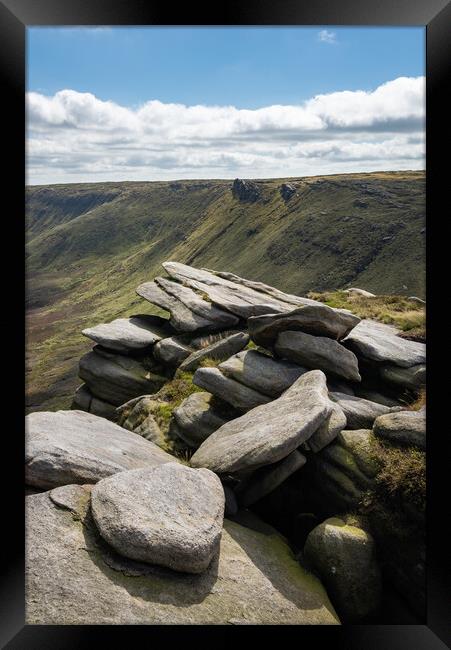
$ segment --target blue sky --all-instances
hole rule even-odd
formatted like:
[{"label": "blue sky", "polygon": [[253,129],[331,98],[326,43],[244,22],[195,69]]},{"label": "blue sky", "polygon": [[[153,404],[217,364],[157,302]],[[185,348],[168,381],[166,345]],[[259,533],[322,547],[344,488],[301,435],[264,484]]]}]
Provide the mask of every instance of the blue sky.
[{"label": "blue sky", "polygon": [[[424,166],[423,92],[419,80],[425,75],[425,30],[421,28],[376,28],[319,26],[294,28],[176,28],[110,27],[88,28],[27,28],[28,182],[75,182],[85,180],[110,180],[253,176],[305,175],[310,168],[313,174],[391,168],[418,168]],[[165,136],[159,140],[155,124]],[[220,113],[207,107],[222,107]],[[189,110],[196,105],[204,110]]]}]

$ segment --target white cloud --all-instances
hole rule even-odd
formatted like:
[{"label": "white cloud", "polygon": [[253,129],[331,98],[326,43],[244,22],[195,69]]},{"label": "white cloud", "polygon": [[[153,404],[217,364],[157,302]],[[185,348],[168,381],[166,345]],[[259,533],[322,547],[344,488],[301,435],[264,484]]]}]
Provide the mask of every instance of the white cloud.
[{"label": "white cloud", "polygon": [[424,168],[424,143],[425,77],[411,78],[401,77],[370,91],[347,91],[318,95],[300,105],[273,105],[251,110],[227,106],[184,105],[153,100],[135,108],[121,106],[111,101],[100,100],[92,94],[66,89],[48,97],[36,92],[27,92],[27,179],[29,183],[41,183],[219,177],[230,178],[237,176],[258,177],[296,176],[353,171]]},{"label": "white cloud", "polygon": [[337,43],[336,37],[336,33],[325,29],[326,30],[321,30],[318,34],[318,40],[321,42],[330,43],[328,44],[333,44]]}]

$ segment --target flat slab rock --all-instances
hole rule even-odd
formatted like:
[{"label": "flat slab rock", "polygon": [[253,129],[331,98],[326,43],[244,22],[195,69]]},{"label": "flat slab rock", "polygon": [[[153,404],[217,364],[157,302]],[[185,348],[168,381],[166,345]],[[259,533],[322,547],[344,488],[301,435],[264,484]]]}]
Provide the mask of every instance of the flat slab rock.
[{"label": "flat slab rock", "polygon": [[275,352],[280,356],[308,368],[319,369],[345,379],[357,382],[361,381],[357,358],[355,354],[336,341],[326,337],[315,336],[298,331],[284,331],[278,334],[274,347]]},{"label": "flat slab rock", "polygon": [[335,340],[340,340],[350,333],[353,328],[360,322],[360,318],[350,313],[337,310],[319,303],[314,305],[303,306],[285,314],[270,314],[252,317],[248,321],[249,332],[253,341],[264,347],[271,347],[275,342],[279,333],[285,331],[301,331],[312,335],[328,337]]},{"label": "flat slab rock", "polygon": [[337,392],[330,392],[331,399],[339,405],[345,414],[347,422],[346,429],[371,429],[376,418],[382,415],[402,410],[402,406],[389,407],[385,405],[362,398]]},{"label": "flat slab rock", "polygon": [[195,392],[189,396],[173,411],[173,415],[177,428],[178,435],[188,444],[196,448],[215,431],[232,418],[225,418],[223,414],[218,412],[212,402],[213,398],[212,394],[205,392]]},{"label": "flat slab rock", "polygon": [[343,341],[346,346],[354,351],[357,355],[373,361],[393,364],[402,367],[408,367],[426,363],[426,344],[407,340],[397,336],[398,330],[394,327],[367,319],[363,319]]},{"label": "flat slab rock", "polygon": [[29,542],[26,546],[26,624],[74,625],[99,624],[293,624],[306,625],[339,624],[339,620],[319,580],[302,568],[282,538],[272,529],[262,532],[225,520],[218,553],[203,574],[184,574],[121,557],[102,540],[91,517],[84,514],[89,503],[89,492],[81,486],[76,486],[80,496],[72,495],[72,502],[81,515],[74,517],[70,508],[55,505],[47,492],[26,497],[26,531]]},{"label": "flat slab rock", "polygon": [[426,449],[426,411],[424,407],[418,411],[403,411],[381,415],[375,420],[373,429],[375,436],[387,439],[394,443],[398,443],[417,446],[422,449]]},{"label": "flat slab rock", "polygon": [[294,383],[307,370],[296,364],[274,358],[254,350],[245,350],[233,356],[219,364],[218,368],[225,376],[233,379],[265,395],[272,397],[277,397]]},{"label": "flat slab rock", "polygon": [[191,458],[191,466],[196,467],[206,467],[218,473],[232,473],[259,467],[277,462],[289,454],[311,437],[331,413],[332,408],[328,395],[325,375],[318,369],[304,374],[279,398],[269,403],[255,408],[244,415],[223,425],[204,442]]},{"label": "flat slab rock", "polygon": [[83,329],[82,334],[99,344],[109,349],[125,353],[145,350],[163,338],[170,336],[171,332],[168,321],[157,316],[145,315],[138,315],[125,318],[120,318],[108,323],[100,324],[94,327]]},{"label": "flat slab rock", "polygon": [[218,368],[209,367],[198,368],[195,372],[192,380],[194,384],[209,392],[240,410],[247,410],[252,409],[259,405],[268,403],[271,398],[231,378],[225,376]]},{"label": "flat slab rock", "polygon": [[168,567],[178,571],[196,573],[205,571],[219,548],[224,513],[225,497],[220,480],[214,473],[206,469],[194,469],[175,463],[166,463],[160,466],[122,472],[100,481],[92,488],[91,505],[93,517],[102,537],[121,555],[136,560]]},{"label": "flat slab rock", "polygon": [[249,341],[249,335],[244,332],[236,332],[200,349],[193,352],[180,364],[179,369],[182,371],[188,371],[193,372],[199,367],[203,360],[207,358],[215,360],[223,360],[235,354],[244,348]]},{"label": "flat slab rock", "polygon": [[25,468],[26,484],[44,489],[73,483],[94,483],[115,473],[137,468],[150,467],[169,462],[174,462],[174,458],[149,441],[105,419],[83,411],[71,410],[72,411],[37,412],[27,415],[25,419],[26,431],[26,463]]}]

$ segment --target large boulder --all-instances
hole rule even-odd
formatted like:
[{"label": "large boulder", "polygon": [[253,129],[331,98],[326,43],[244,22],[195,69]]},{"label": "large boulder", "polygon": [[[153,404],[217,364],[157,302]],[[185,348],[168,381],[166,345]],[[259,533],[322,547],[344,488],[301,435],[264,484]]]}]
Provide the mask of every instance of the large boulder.
[{"label": "large boulder", "polygon": [[258,186],[254,182],[237,178],[236,178],[232,185],[232,195],[237,199],[242,202],[254,202],[258,200],[261,196],[261,192]]},{"label": "large boulder", "polygon": [[236,354],[218,365],[218,369],[225,375],[259,392],[272,397],[277,397],[294,383],[307,370],[293,363],[274,358],[254,350],[246,350]]},{"label": "large boulder", "polygon": [[364,620],[376,612],[381,600],[381,577],[375,554],[374,541],[370,534],[358,526],[352,525],[337,516],[326,520],[310,532],[304,547],[304,558],[322,579],[339,613],[347,623],[354,623]]},{"label": "large boulder", "polygon": [[381,379],[386,382],[397,387],[410,389],[415,391],[426,384],[426,364],[419,364],[406,368],[388,364],[380,367],[379,372]]},{"label": "large boulder", "polygon": [[378,437],[386,439],[394,443],[398,443],[416,446],[422,449],[426,449],[426,410],[424,408],[418,411],[403,411],[391,413],[379,416],[374,422],[373,432]]},{"label": "large boulder", "polygon": [[308,368],[319,369],[345,379],[357,382],[361,380],[357,358],[352,352],[339,343],[327,337],[314,336],[298,331],[284,331],[278,334],[274,347],[275,351],[278,355]]},{"label": "large boulder", "polygon": [[218,368],[210,367],[196,369],[193,378],[193,383],[240,410],[247,410],[252,409],[259,405],[264,404],[270,401],[269,397],[235,380],[225,376]]},{"label": "large boulder", "polygon": [[132,559],[168,567],[181,572],[198,573],[205,571],[219,547],[224,511],[224,492],[220,481],[214,473],[206,469],[194,469],[175,463],[167,463],[156,467],[126,471],[99,481],[92,489],[91,506],[94,519],[101,535],[119,554]]},{"label": "large boulder", "polygon": [[342,339],[360,322],[360,318],[348,312],[341,311],[319,303],[318,304],[302,306],[286,314],[268,314],[249,318],[248,322],[249,332],[253,341],[265,347],[271,347],[275,342],[279,333],[285,331],[301,331],[312,335],[328,337],[337,340]]},{"label": "large boulder", "polygon": [[[294,624],[303,625],[339,624],[338,618],[321,583],[299,565],[285,541],[272,529],[254,530],[225,520],[218,554],[203,574],[183,574],[121,557],[102,540],[89,512],[89,489],[82,486],[60,488],[59,505],[53,501],[49,492],[28,496],[26,518],[27,533],[26,558],[26,623],[52,625],[151,624]],[[61,490],[69,491],[64,498]]]},{"label": "large boulder", "polygon": [[236,332],[232,334],[192,352],[179,366],[179,370],[194,372],[201,364],[203,360],[208,359],[219,361],[226,359],[243,349],[249,341],[249,335],[244,332]]},{"label": "large boulder", "polygon": [[330,398],[340,406],[346,417],[347,423],[346,425],[347,429],[371,429],[376,418],[382,415],[402,410],[402,406],[397,406],[391,407],[359,397],[337,392],[330,392]]},{"label": "large boulder", "polygon": [[139,315],[126,318],[120,318],[108,323],[100,324],[94,327],[83,329],[82,334],[91,339],[102,346],[115,351],[128,353],[131,352],[144,351],[161,339],[171,334],[171,328],[168,327],[168,321],[158,316],[144,315]]},{"label": "large boulder", "polygon": [[96,346],[93,350],[82,357],[79,362],[79,376],[88,386],[92,394],[98,398],[113,405],[118,406],[139,395],[155,393],[160,389],[168,378],[158,373],[162,370],[152,360],[145,365],[139,360],[131,357],[109,352],[102,348]]},{"label": "large boulder", "polygon": [[243,470],[253,469],[276,462],[291,453],[312,435],[330,415],[332,408],[328,395],[325,376],[319,369],[304,374],[279,398],[269,403],[256,407],[244,415],[223,425],[204,442],[191,458],[191,464],[195,467],[206,467],[220,474],[239,472]]},{"label": "large boulder", "polygon": [[26,456],[25,475],[27,484],[45,489],[72,483],[94,483],[115,473],[130,469],[149,467],[173,461],[174,458],[149,441],[103,418],[82,411],[72,410],[71,411],[37,412],[27,415],[25,419],[26,433]]},{"label": "large boulder", "polygon": [[230,417],[226,418],[222,408],[220,413],[218,409],[214,404],[214,398],[210,393],[204,392],[195,392],[189,396],[173,411],[173,415],[177,428],[177,434],[189,445],[196,448],[215,431],[228,421]]},{"label": "large boulder", "polygon": [[339,404],[333,402],[331,413],[327,419],[308,440],[305,444],[307,448],[314,452],[318,452],[325,447],[330,444],[347,425],[347,418]]},{"label": "large boulder", "polygon": [[153,354],[156,359],[165,364],[172,367],[176,367],[193,352],[189,344],[190,342],[186,335],[182,335],[174,336],[163,339],[154,345]]},{"label": "large boulder", "polygon": [[420,364],[424,364],[426,360],[426,348],[425,344],[407,340],[398,336],[399,331],[395,327],[367,319],[363,319],[343,341],[344,345],[355,352],[358,356],[376,362],[398,366],[406,368]]}]

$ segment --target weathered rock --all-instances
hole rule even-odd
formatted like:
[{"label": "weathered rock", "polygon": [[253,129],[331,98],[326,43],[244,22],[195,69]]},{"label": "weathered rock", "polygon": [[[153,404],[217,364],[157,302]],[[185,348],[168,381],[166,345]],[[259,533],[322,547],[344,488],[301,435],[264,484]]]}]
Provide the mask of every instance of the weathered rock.
[{"label": "weathered rock", "polygon": [[351,525],[342,519],[335,517],[326,520],[309,534],[304,549],[304,557],[320,576],[344,621],[351,623],[361,621],[375,613],[380,603],[381,593],[381,578],[379,568],[376,561],[374,543],[370,534],[361,528]]},{"label": "weathered rock", "polygon": [[259,392],[272,397],[277,397],[294,383],[307,370],[293,363],[275,359],[267,355],[254,350],[246,350],[234,355],[226,361],[219,364],[218,369],[227,377],[229,377]]},{"label": "weathered rock", "polygon": [[270,398],[238,382],[223,375],[218,368],[210,367],[196,369],[193,378],[193,383],[209,392],[230,404],[237,409],[246,410],[252,409],[259,405],[269,402]]},{"label": "weathered rock", "polygon": [[168,567],[174,570],[192,573],[200,573],[206,570],[218,549],[222,528],[225,500],[221,482],[215,474],[205,469],[194,469],[175,463],[167,463],[161,466],[123,472],[99,481],[92,489],[91,506],[94,519],[102,537],[121,555],[136,560]]},{"label": "weathered rock", "polygon": [[199,330],[212,331],[234,326],[239,320],[231,314],[217,308],[202,298],[189,288],[163,278],[157,277],[155,281],[142,284],[136,290],[139,295],[152,303],[170,312],[170,323],[174,329],[180,332],[186,332]]},{"label": "weathered rock", "polygon": [[156,359],[172,367],[176,367],[193,352],[185,335],[180,335],[178,336],[168,337],[156,343],[153,349],[153,354]]},{"label": "weathered rock", "polygon": [[[203,574],[181,574],[162,567],[153,566],[120,557],[102,541],[90,516],[83,516],[84,507],[80,508],[81,516],[75,518],[69,510],[56,506],[47,492],[27,497],[27,539],[33,542],[26,545],[26,623],[54,625],[74,624],[225,624],[234,622],[256,624],[338,624],[338,619],[321,583],[297,563],[288,546],[276,532],[259,532],[228,521],[224,522],[219,554]],[[89,496],[80,485],[78,501],[89,502]]]},{"label": "weathered rock", "polygon": [[255,472],[247,483],[245,489],[239,493],[239,501],[242,506],[248,507],[260,499],[274,490],[286,480],[291,475],[306,463],[306,458],[297,450],[295,450],[280,461],[271,465],[261,468]]},{"label": "weathered rock", "polygon": [[419,364],[407,368],[391,365],[380,366],[379,373],[382,380],[399,387],[415,390],[426,384],[426,364]]},{"label": "weathered rock", "polygon": [[418,411],[403,411],[381,415],[375,420],[373,429],[375,436],[390,440],[391,442],[417,446],[422,449],[426,449],[426,411],[424,408]]},{"label": "weathered rock", "polygon": [[309,439],[305,444],[314,452],[318,452],[329,444],[330,444],[347,425],[347,420],[345,415],[339,404],[333,403],[331,413],[328,418]]},{"label": "weathered rock", "polygon": [[410,300],[414,302],[418,303],[422,305],[425,305],[426,303],[426,301],[418,297],[414,296],[410,296],[409,298],[408,296],[408,300]]},{"label": "weathered rock", "polygon": [[331,406],[328,398],[325,375],[320,371],[311,371],[302,376],[279,398],[268,404],[256,407],[246,414],[223,425],[204,442],[191,458],[191,464],[195,467],[206,467],[218,473],[232,473],[259,467],[279,461],[297,448],[313,434],[330,415]]},{"label": "weathered rock", "polygon": [[94,397],[86,384],[83,384],[78,387],[75,393],[71,407],[71,409],[86,411],[98,416],[103,417],[112,421],[115,421],[116,417],[116,407],[109,403]]},{"label": "weathered rock", "polygon": [[349,288],[343,292],[361,296],[370,298],[371,297],[376,297],[376,295],[366,290],[358,288]]},{"label": "weathered rock", "polygon": [[371,429],[376,418],[382,415],[400,410],[403,410],[401,406],[390,407],[358,397],[340,393],[330,392],[330,398],[339,405],[345,414],[347,422],[347,429]]},{"label": "weathered rock", "polygon": [[227,484],[223,484],[224,493],[225,497],[225,515],[233,517],[237,514],[238,510],[238,505],[234,491]]},{"label": "weathered rock", "polygon": [[203,360],[207,358],[215,360],[223,360],[243,349],[249,341],[249,335],[243,332],[238,332],[221,339],[207,346],[193,352],[180,364],[179,369],[182,371],[188,371],[193,372],[198,368]]},{"label": "weathered rock", "polygon": [[378,362],[387,363],[406,368],[426,362],[426,348],[425,344],[407,340],[397,336],[398,330],[391,326],[366,319],[363,319],[342,342],[359,356]]},{"label": "weathered rock", "polygon": [[278,334],[274,348],[276,353],[282,357],[300,364],[308,368],[319,369],[351,381],[361,381],[359,371],[357,357],[339,343],[327,337],[314,336],[298,331],[284,331]]},{"label": "weathered rock", "polygon": [[170,335],[171,331],[167,320],[157,316],[145,315],[138,315],[125,318],[120,318],[108,323],[100,324],[94,327],[83,329],[82,334],[91,339],[102,346],[115,351],[129,353],[129,352],[144,351],[163,338]]},{"label": "weathered rock", "polygon": [[218,412],[212,403],[213,396],[209,393],[203,392],[195,392],[185,399],[173,412],[173,416],[177,426],[177,434],[189,445],[196,448],[215,431],[232,418],[225,418],[223,414]]},{"label": "weathered rock", "polygon": [[288,201],[296,192],[296,188],[294,185],[287,183],[283,183],[280,187],[279,191],[284,201]]},{"label": "weathered rock", "polygon": [[[397,400],[383,394],[374,390],[369,389],[358,386],[355,392],[356,396],[376,403],[384,405],[389,407],[400,406],[400,404]],[[345,392],[338,389],[337,390],[333,390],[333,392]]]},{"label": "weathered rock", "polygon": [[130,357],[108,352],[97,347],[85,355],[79,360],[79,376],[88,386],[92,394],[100,399],[116,406],[120,405],[134,397],[144,394],[150,394],[158,391],[168,379],[158,373],[159,368],[155,365],[155,373],[138,360]]},{"label": "weathered rock", "polygon": [[268,314],[249,318],[248,323],[250,337],[256,343],[265,347],[271,347],[275,342],[279,333],[285,331],[300,331],[310,334],[327,337],[337,340],[344,338],[360,321],[358,317],[350,313],[346,313],[318,303],[319,304],[302,306],[286,314]]},{"label": "weathered rock", "polygon": [[26,456],[25,477],[28,485],[46,488],[75,483],[93,483],[111,475],[125,470],[153,466],[168,462],[173,462],[174,458],[153,444],[107,420],[82,411],[37,412],[26,415]]},{"label": "weathered rock", "polygon": [[351,384],[342,380],[341,380],[336,377],[328,377],[327,382],[328,390],[331,392],[338,392],[350,395],[355,395],[355,389],[360,385],[356,384]]},{"label": "weathered rock", "polygon": [[242,202],[253,202],[257,201],[261,197],[261,193],[259,187],[254,183],[252,181],[244,180],[236,178],[233,183],[232,188],[232,193],[235,198]]}]

